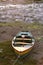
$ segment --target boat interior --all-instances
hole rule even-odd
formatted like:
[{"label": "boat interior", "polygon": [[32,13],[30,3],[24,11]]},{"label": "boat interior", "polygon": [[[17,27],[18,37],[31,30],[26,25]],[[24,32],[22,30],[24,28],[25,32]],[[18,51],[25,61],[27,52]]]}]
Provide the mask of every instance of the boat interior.
[{"label": "boat interior", "polygon": [[17,45],[17,47],[29,45],[30,46],[32,46],[32,37],[26,35],[25,37],[20,36],[16,36],[16,40],[15,38],[13,46],[14,44],[15,48]]}]

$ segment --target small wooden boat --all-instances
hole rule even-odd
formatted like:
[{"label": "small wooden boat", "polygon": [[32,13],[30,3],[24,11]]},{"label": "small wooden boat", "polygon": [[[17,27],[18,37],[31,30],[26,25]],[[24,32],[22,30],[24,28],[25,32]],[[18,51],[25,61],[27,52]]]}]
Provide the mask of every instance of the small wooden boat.
[{"label": "small wooden boat", "polygon": [[13,39],[12,42],[12,46],[16,53],[16,54],[20,55],[20,56],[25,54],[29,52],[30,52],[34,45],[35,41],[31,33],[27,31],[21,31],[23,32],[19,32]]}]

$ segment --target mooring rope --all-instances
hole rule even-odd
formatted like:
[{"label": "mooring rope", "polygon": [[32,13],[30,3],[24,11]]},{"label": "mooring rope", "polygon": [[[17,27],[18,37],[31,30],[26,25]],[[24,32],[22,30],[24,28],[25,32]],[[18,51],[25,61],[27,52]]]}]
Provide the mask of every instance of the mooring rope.
[{"label": "mooring rope", "polygon": [[15,65],[19,58],[20,58],[20,54],[14,62],[13,65]]}]

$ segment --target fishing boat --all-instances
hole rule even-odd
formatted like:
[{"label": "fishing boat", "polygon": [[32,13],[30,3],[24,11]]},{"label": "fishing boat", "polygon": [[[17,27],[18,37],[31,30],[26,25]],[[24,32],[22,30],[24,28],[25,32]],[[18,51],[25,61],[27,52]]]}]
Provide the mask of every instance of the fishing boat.
[{"label": "fishing boat", "polygon": [[15,51],[15,53],[21,56],[22,55],[24,55],[30,52],[32,49],[35,43],[35,41],[31,33],[27,31],[23,31],[21,32],[20,32],[13,38],[12,42],[12,46]]}]

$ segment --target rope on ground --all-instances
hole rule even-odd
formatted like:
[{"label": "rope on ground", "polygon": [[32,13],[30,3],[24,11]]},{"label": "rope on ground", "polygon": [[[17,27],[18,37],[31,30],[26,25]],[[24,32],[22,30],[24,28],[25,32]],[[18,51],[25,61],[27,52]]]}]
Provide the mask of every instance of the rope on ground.
[{"label": "rope on ground", "polygon": [[14,61],[13,65],[15,65],[20,57],[19,55],[15,61]]}]

